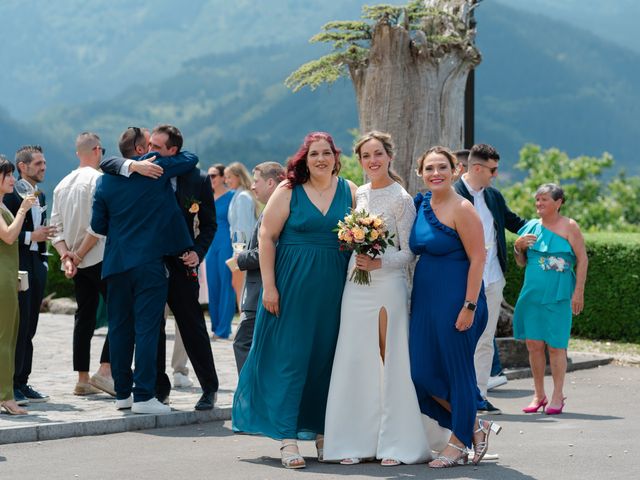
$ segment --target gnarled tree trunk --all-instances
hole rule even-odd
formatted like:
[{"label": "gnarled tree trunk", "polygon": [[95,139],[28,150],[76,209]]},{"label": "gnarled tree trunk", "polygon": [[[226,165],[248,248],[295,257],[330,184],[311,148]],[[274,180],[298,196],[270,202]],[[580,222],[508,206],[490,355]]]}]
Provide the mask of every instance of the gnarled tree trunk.
[{"label": "gnarled tree trunk", "polygon": [[[368,60],[363,64],[350,66],[350,73],[355,89],[358,107],[360,129],[362,133],[374,129],[391,133],[396,144],[395,169],[405,179],[408,191],[413,194],[425,187],[415,172],[416,159],[430,146],[441,145],[454,149],[462,148],[464,139],[464,96],[467,77],[472,68],[480,62],[480,55],[472,44],[448,43],[430,44],[423,31],[414,32],[412,39],[407,26],[389,24],[385,19],[381,19],[374,28]],[[444,3],[452,13],[470,3],[464,0],[435,1],[441,9]]]}]

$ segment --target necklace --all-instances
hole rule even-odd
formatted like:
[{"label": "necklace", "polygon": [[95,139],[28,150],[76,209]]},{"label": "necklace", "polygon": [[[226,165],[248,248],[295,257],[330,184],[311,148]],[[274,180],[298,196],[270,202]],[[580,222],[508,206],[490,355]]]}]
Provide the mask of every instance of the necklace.
[{"label": "necklace", "polygon": [[324,189],[320,190],[319,190],[315,187],[311,181],[308,182],[312,189],[321,197],[330,189],[332,188],[333,184],[333,178],[332,178],[330,183],[329,186]]}]

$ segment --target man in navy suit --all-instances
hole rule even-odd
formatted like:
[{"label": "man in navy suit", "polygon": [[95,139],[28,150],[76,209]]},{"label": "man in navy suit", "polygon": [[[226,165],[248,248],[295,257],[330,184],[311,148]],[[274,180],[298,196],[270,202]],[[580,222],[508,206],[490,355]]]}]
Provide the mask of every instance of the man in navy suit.
[{"label": "man in navy suit", "polygon": [[[213,239],[216,229],[214,200],[210,182],[207,175],[197,167],[171,180],[175,191],[175,197],[194,244],[193,248],[180,257],[170,255],[164,259],[169,273],[168,302],[183,340],[186,352],[194,368],[203,392],[195,407],[197,411],[212,409],[219,384],[204,316],[198,300],[199,288],[197,268],[204,258]],[[164,157],[170,157],[178,154],[182,148],[183,140],[181,132],[176,127],[169,125],[160,125],[153,130],[147,142],[148,132],[137,127],[131,127],[121,134],[119,145],[124,158],[135,158],[139,156],[143,143],[149,143],[151,150]],[[127,176],[133,171],[155,178],[162,173],[162,168],[148,161],[132,162],[120,157],[103,160],[101,167],[104,172]],[[170,392],[170,383],[165,373],[166,363],[166,339],[162,327],[158,349],[158,377],[156,387],[156,395],[160,401],[165,401]]]},{"label": "man in navy suit", "polygon": [[[26,215],[19,237],[19,269],[28,272],[29,290],[19,292],[19,304],[20,318],[15,357],[14,388],[14,397],[19,406],[30,403],[45,402],[50,398],[33,388],[27,383],[32,370],[33,352],[33,340],[37,328],[41,304],[44,294],[48,269],[46,240],[54,233],[52,228],[46,226],[46,202],[44,193],[39,192],[36,202]],[[20,148],[16,153],[15,160],[21,179],[26,181],[35,189],[44,179],[46,168],[46,161],[41,147],[37,145],[29,145]],[[15,191],[11,194],[5,195],[4,202],[8,209],[15,215],[21,204],[22,200]]]},{"label": "man in navy suit", "polygon": [[[168,413],[171,408],[155,399],[156,362],[159,331],[168,289],[167,271],[163,259],[167,255],[179,255],[191,249],[193,243],[175,199],[170,178],[188,172],[198,163],[196,155],[184,152],[175,157],[167,158],[159,157],[156,162],[164,171],[158,180],[135,174],[129,178],[113,175],[104,175],[97,181],[91,224],[92,233],[107,236],[102,273],[107,282],[107,308],[109,320],[110,353],[116,394],[116,408],[131,408],[134,413]],[[130,371],[135,347],[135,372]]]}]

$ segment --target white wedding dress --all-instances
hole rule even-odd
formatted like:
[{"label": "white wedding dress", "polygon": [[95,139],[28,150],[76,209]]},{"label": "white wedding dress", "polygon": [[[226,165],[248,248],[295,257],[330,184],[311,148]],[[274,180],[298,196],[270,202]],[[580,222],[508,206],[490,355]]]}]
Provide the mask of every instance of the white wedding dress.
[{"label": "white wedding dress", "polygon": [[[411,378],[408,345],[408,306],[407,267],[415,258],[409,248],[409,237],[416,213],[412,197],[396,182],[387,187],[373,190],[369,184],[359,187],[356,194],[356,209],[364,209],[371,214],[380,214],[385,220],[390,233],[395,233],[395,247],[389,246],[382,257],[382,268],[371,272],[371,285],[359,285],[347,280],[342,299],[341,322],[332,371],[325,422],[324,459],[339,460],[346,458],[361,458],[394,459],[408,464],[424,462],[431,458],[431,449]],[[387,312],[387,325],[385,363],[381,359],[379,345],[379,313],[383,307]],[[351,257],[348,276],[354,267],[355,254]]]}]

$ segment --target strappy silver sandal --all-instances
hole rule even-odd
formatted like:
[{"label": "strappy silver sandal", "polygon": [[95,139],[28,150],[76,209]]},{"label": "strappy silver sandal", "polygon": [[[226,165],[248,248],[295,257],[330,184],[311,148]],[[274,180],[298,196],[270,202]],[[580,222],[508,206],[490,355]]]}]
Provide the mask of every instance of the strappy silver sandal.
[{"label": "strappy silver sandal", "polygon": [[[455,457],[449,457],[444,455],[440,455],[435,459],[428,463],[429,468],[448,468],[461,465],[465,465],[468,461],[468,452],[466,448],[458,446],[450,442],[447,445],[461,452]],[[434,463],[436,462],[441,462],[438,464]]]},{"label": "strappy silver sandal", "polygon": [[283,466],[288,469],[298,469],[306,467],[306,463],[304,459],[299,452],[290,452],[283,450],[286,448],[292,446],[298,447],[297,441],[294,440],[286,441],[283,440],[280,448],[281,454],[281,461]]},{"label": "strappy silver sandal", "polygon": [[497,423],[481,419],[478,419],[479,428],[474,431],[474,433],[484,433],[484,440],[473,445],[474,453],[473,464],[476,465],[482,460],[487,452],[489,444],[489,436],[491,432],[494,432],[497,436],[503,428]]}]

